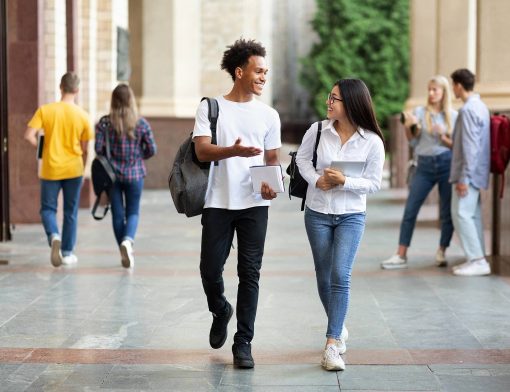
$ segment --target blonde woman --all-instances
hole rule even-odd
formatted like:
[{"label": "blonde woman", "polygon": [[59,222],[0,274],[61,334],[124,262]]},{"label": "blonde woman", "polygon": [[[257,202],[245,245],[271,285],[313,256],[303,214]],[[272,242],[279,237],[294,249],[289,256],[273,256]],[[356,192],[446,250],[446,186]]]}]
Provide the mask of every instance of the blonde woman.
[{"label": "blonde woman", "polygon": [[450,213],[451,195],[451,185],[449,181],[450,166],[452,154],[451,150],[452,142],[451,136],[458,113],[452,109],[450,87],[447,77],[439,75],[430,79],[428,83],[428,98],[427,105],[418,107],[411,113],[405,113],[405,132],[410,144],[414,149],[418,164],[416,172],[409,186],[409,192],[401,225],[399,243],[397,253],[381,263],[382,269],[392,269],[407,268],[407,251],[410,245],[418,213],[426,198],[434,186],[438,185],[440,200],[440,210],[441,232],[439,246],[435,256],[435,261],[438,268],[447,266],[445,252],[450,243],[454,230]]},{"label": "blonde woman", "polygon": [[110,160],[116,172],[117,178],[111,193],[111,205],[113,229],[120,250],[122,267],[129,268],[134,266],[133,246],[139,218],[139,207],[146,171],[144,160],[149,158],[156,153],[156,146],[150,124],[143,118],[138,116],[134,94],[130,87],[125,84],[119,84],[112,93],[110,114],[102,117],[96,125],[96,131],[95,148],[96,154],[106,156],[106,135],[108,135],[111,156]]}]

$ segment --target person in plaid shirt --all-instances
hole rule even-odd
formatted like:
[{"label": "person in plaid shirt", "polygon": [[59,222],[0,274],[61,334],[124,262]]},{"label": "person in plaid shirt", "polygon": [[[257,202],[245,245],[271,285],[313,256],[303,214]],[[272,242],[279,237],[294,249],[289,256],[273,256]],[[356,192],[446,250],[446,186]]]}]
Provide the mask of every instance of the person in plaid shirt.
[{"label": "person in plaid shirt", "polygon": [[120,250],[122,267],[129,268],[134,266],[133,245],[139,218],[139,208],[146,170],[144,160],[153,156],[157,149],[152,130],[146,119],[138,116],[135,99],[132,89],[127,84],[120,84],[113,90],[112,94],[110,114],[102,117],[96,125],[95,151],[97,155],[106,156],[106,134],[108,134],[110,147],[111,163],[115,170],[117,178],[111,193],[111,205],[113,229]]}]

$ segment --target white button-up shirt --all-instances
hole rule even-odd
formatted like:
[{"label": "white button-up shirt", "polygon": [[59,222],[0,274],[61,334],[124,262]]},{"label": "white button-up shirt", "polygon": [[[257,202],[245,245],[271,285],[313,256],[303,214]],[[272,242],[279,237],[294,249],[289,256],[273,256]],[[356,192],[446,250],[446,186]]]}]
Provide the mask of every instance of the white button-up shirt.
[{"label": "white button-up shirt", "polygon": [[[307,131],[297,152],[296,160],[301,176],[309,183],[306,199],[306,204],[308,208],[321,213],[338,215],[338,214],[366,212],[366,194],[375,192],[380,189],[385,156],[384,145],[380,137],[373,132],[360,129],[350,137],[348,141],[343,145],[337,132],[334,128],[332,120],[323,120],[322,125],[322,131],[317,151],[317,166],[315,170],[312,163],[313,154],[318,128],[318,123],[314,123]],[[345,184],[336,186],[330,190],[324,191],[316,187],[316,182],[323,174],[324,168],[329,168],[332,161],[365,161],[366,163],[360,178],[346,177]]]}]

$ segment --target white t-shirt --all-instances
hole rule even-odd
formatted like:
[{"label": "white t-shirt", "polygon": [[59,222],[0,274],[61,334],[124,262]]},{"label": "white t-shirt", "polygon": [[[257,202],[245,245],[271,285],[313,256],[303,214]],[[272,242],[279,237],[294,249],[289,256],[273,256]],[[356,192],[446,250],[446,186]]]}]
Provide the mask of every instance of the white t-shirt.
[{"label": "white t-shirt", "polygon": [[[256,99],[241,103],[227,100],[221,96],[217,97],[219,108],[216,136],[218,146],[226,147],[234,144],[237,138],[241,137],[241,145],[257,147],[263,150],[273,150],[281,147],[279,114],[272,108]],[[218,208],[234,210],[244,209],[259,206],[270,206],[270,201],[262,199],[261,194],[255,194],[253,190],[249,167],[264,164],[264,155],[263,151],[260,155],[248,158],[242,157],[236,157],[220,160],[217,166],[211,163],[208,188],[206,195],[205,208]],[[211,136],[207,101],[203,100],[197,109],[193,133],[193,137],[200,136]]]}]

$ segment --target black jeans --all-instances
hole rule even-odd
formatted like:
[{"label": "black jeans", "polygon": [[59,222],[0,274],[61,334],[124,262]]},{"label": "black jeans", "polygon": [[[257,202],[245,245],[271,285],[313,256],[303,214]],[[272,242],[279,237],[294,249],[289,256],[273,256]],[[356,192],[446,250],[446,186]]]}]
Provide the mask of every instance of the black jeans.
[{"label": "black jeans", "polygon": [[250,343],[254,335],[254,324],[256,315],[258,299],[260,270],[263,256],[268,217],[268,207],[255,207],[241,210],[232,210],[213,208],[204,209],[202,216],[202,235],[200,269],[203,287],[207,298],[209,310],[216,314],[222,313],[226,306],[226,299],[224,295],[224,283],[222,275],[225,263],[229,255],[235,231],[237,235],[238,261],[237,270],[239,279],[236,310],[237,322],[237,332],[234,337],[234,343]]}]

